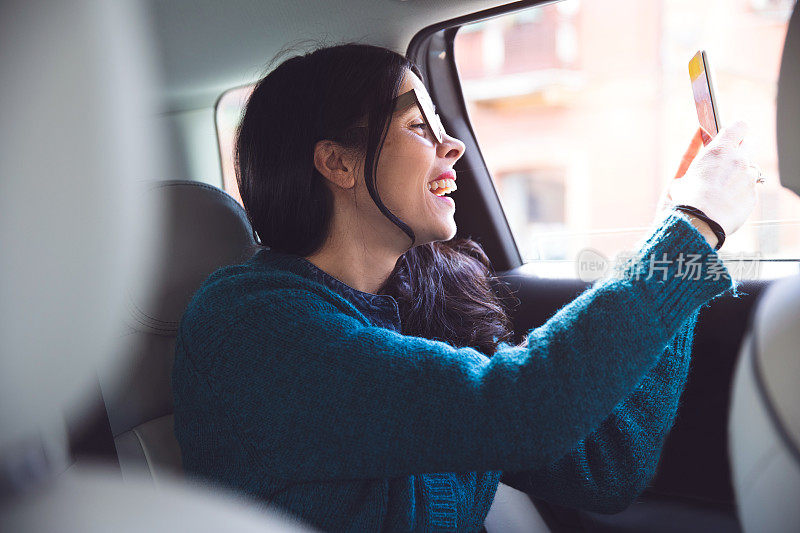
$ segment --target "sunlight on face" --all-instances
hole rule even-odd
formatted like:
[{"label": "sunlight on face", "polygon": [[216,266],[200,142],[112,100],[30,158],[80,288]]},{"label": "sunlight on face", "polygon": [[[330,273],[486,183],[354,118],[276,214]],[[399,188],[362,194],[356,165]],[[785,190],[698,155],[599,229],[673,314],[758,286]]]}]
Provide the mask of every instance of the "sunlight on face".
[{"label": "sunlight on face", "polygon": [[[411,227],[416,236],[415,245],[450,239],[456,234],[456,225],[454,219],[455,205],[452,199],[446,196],[438,196],[431,191],[429,184],[435,180],[456,179],[452,166],[463,155],[464,145],[461,141],[444,133],[442,144],[438,143],[426,123],[420,110],[416,105],[395,111],[379,159],[376,178],[377,189],[385,205],[399,218]],[[424,84],[413,72],[407,70],[398,94],[403,94],[414,88],[430,110],[434,108]]]}]

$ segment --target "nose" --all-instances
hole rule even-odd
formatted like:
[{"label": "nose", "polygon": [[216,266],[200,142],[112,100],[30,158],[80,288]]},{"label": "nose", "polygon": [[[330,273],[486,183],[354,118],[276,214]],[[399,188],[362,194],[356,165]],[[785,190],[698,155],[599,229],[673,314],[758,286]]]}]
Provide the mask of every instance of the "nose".
[{"label": "nose", "polygon": [[465,144],[459,139],[449,135],[445,132],[443,132],[443,140],[437,147],[437,155],[443,158],[452,160],[451,165],[461,157],[465,150]]}]

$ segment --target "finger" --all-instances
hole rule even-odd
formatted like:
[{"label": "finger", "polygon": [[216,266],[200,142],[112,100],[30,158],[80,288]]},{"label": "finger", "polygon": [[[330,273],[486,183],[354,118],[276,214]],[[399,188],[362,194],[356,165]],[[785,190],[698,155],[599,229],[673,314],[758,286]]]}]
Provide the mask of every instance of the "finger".
[{"label": "finger", "polygon": [[750,182],[753,184],[758,183],[763,183],[763,172],[759,166],[753,163],[747,163],[747,174],[751,178]]},{"label": "finger", "polygon": [[686,155],[691,154],[692,159],[696,155],[702,147],[704,142],[704,138],[708,137],[700,126],[693,137],[687,150]]},{"label": "finger", "polygon": [[690,165],[703,145],[703,139],[702,137],[703,133],[702,128],[698,128],[681,160],[679,167],[673,179],[680,179],[686,172]]},{"label": "finger", "polygon": [[744,158],[748,160],[748,161],[752,159],[751,156],[751,152],[750,147],[751,143],[751,139],[746,138],[739,144],[739,148],[740,152]]},{"label": "finger", "polygon": [[748,131],[748,126],[744,121],[740,120],[730,126],[722,130],[719,135],[721,143],[737,146],[741,144]]}]

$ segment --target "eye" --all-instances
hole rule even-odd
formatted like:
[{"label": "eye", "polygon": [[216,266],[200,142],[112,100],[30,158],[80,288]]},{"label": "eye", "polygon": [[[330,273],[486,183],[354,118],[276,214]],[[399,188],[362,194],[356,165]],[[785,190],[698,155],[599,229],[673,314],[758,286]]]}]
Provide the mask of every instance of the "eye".
[{"label": "eye", "polygon": [[411,124],[411,127],[416,128],[425,128],[426,124],[423,122],[419,123]]}]

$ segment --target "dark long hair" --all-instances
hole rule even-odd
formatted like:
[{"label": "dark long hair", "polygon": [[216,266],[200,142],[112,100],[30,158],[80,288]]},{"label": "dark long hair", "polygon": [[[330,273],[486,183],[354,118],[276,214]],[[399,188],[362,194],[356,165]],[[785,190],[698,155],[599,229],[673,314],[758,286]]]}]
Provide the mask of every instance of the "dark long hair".
[{"label": "dark long hair", "polygon": [[[388,49],[369,45],[350,43],[317,50],[285,60],[257,83],[248,101],[237,134],[235,148],[235,165],[240,194],[253,227],[263,244],[276,250],[306,257],[321,248],[329,231],[334,198],[313,163],[314,145],[325,138],[364,154],[366,186],[373,200],[384,215],[408,235],[413,244],[415,236],[410,227],[388,210],[379,197],[375,183],[377,162],[393,112],[392,99],[397,95],[405,70],[409,69],[422,78],[419,69],[405,57]],[[403,333],[445,341],[456,346],[472,346],[489,356],[494,352],[498,343],[512,338],[511,324],[502,300],[493,290],[496,285],[489,260],[478,243],[470,239],[455,239],[414,246],[401,256],[379,293],[391,295],[398,300]],[[355,126],[364,115],[367,119],[367,128]]]}]

